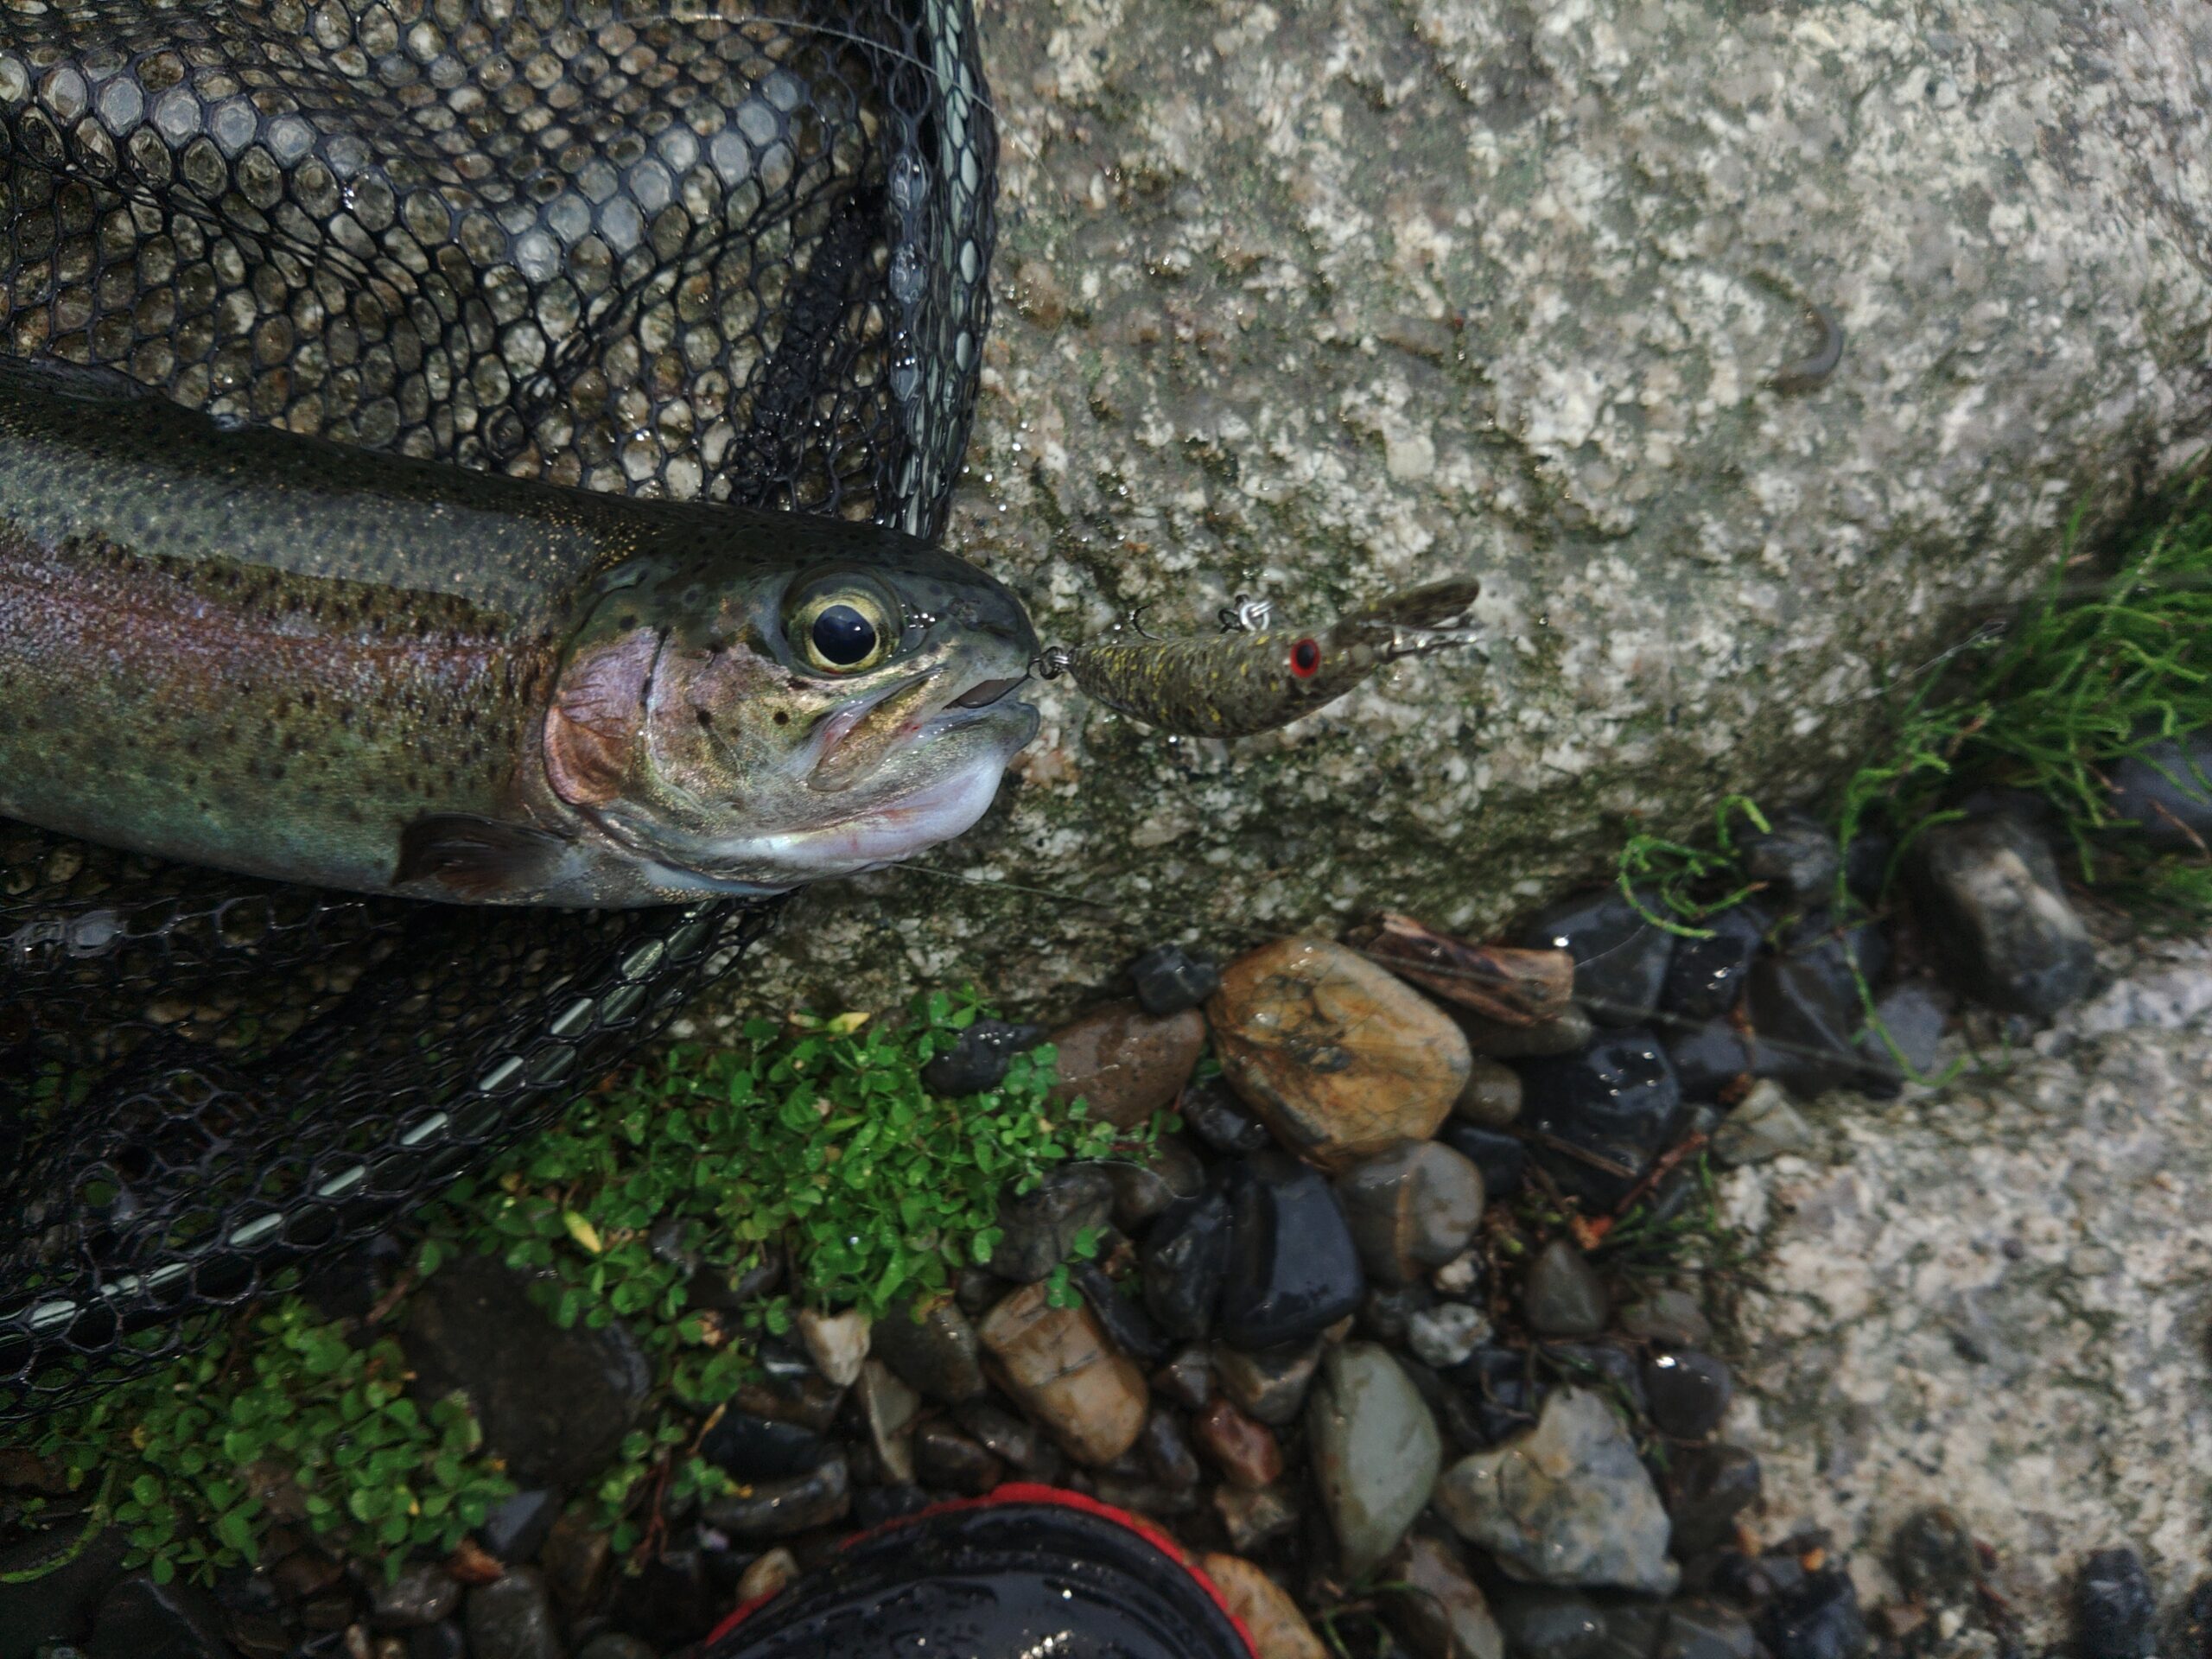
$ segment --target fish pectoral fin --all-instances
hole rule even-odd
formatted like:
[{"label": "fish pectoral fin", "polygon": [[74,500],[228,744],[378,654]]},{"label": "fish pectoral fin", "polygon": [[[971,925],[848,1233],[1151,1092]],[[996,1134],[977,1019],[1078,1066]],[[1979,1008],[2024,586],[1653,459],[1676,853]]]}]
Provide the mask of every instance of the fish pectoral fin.
[{"label": "fish pectoral fin", "polygon": [[543,830],[466,814],[440,814],[417,818],[403,831],[393,882],[398,888],[426,882],[446,889],[454,898],[478,902],[543,890],[556,872],[569,844],[563,838]]}]

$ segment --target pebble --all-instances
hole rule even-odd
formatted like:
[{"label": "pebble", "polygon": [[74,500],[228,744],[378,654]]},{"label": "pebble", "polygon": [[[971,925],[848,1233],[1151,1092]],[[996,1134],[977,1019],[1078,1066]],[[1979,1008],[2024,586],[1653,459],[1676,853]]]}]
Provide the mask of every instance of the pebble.
[{"label": "pebble", "polygon": [[483,1433],[485,1452],[504,1459],[508,1474],[523,1486],[572,1487],[599,1478],[615,1459],[623,1437],[634,1427],[652,1382],[646,1359],[619,1321],[595,1331],[582,1324],[563,1331],[530,1298],[531,1278],[488,1255],[464,1255],[443,1265],[413,1294],[401,1342],[412,1377],[410,1393],[424,1408],[457,1389],[467,1396]]},{"label": "pebble", "polygon": [[754,1355],[760,1374],[741,1388],[732,1403],[743,1411],[776,1421],[795,1423],[820,1433],[833,1424],[842,1405],[846,1389],[826,1379],[802,1353],[773,1338],[761,1341]]},{"label": "pebble", "polygon": [[988,1451],[1033,1479],[1049,1482],[1062,1472],[1062,1461],[1058,1452],[1031,1423],[988,1402],[978,1402],[962,1407],[955,1415],[963,1428]]},{"label": "pebble", "polygon": [[573,1620],[597,1600],[606,1584],[613,1557],[610,1533],[593,1524],[588,1513],[580,1509],[564,1511],[556,1522],[539,1558],[554,1605]]},{"label": "pebble", "polygon": [[1538,1349],[1539,1355],[1560,1381],[1602,1390],[1617,1403],[1625,1402],[1639,1416],[1649,1412],[1637,1356],[1610,1340],[1578,1343],[1548,1343]]},{"label": "pebble", "polygon": [[1404,1347],[1411,1317],[1433,1306],[1437,1297],[1427,1283],[1420,1283],[1399,1288],[1370,1287],[1363,1300],[1355,1326],[1360,1334],[1391,1346]]},{"label": "pebble", "polygon": [[1261,1422],[1280,1427],[1296,1420],[1321,1359],[1325,1344],[1315,1341],[1255,1353],[1230,1348],[1217,1348],[1212,1357],[1215,1374],[1223,1394],[1237,1408]]},{"label": "pebble", "polygon": [[1211,1352],[1204,1344],[1192,1344],[1181,1348],[1152,1376],[1153,1390],[1169,1402],[1194,1410],[1206,1406],[1214,1393],[1214,1376]]},{"label": "pebble", "polygon": [[1174,1344],[1159,1331],[1146,1311],[1139,1285],[1131,1284],[1137,1294],[1128,1294],[1094,1262],[1078,1262],[1071,1273],[1071,1283],[1079,1291],[1114,1346],[1143,1365],[1155,1365],[1166,1358]]},{"label": "pebble", "polygon": [[931,1058],[922,1068],[921,1076],[925,1087],[939,1096],[957,1099],[996,1090],[1005,1079],[1014,1058],[1044,1041],[1047,1031],[1041,1026],[978,1019],[963,1031],[950,1049]]},{"label": "pebble", "polygon": [[1684,1100],[1696,1102],[1714,1102],[1738,1087],[1752,1069],[1753,1058],[1745,1036],[1726,1020],[1715,1019],[1691,1027],[1669,1030],[1662,1043]]},{"label": "pebble", "polygon": [[[657,1659],[655,1650],[648,1644],[633,1636],[616,1631],[605,1631],[589,1639],[578,1652],[577,1659]],[[410,1659],[425,1659],[425,1656],[413,1655]]]},{"label": "pebble", "polygon": [[1298,938],[1266,945],[1231,963],[1207,1009],[1225,1076],[1238,1096],[1256,1111],[1286,1147],[1333,1171],[1402,1139],[1426,1140],[1433,1135],[1465,1086],[1471,1058],[1466,1039],[1449,1017],[1398,978],[1342,945]]},{"label": "pebble", "polygon": [[1650,1031],[1610,1032],[1578,1054],[1528,1061],[1522,1069],[1526,1090],[1525,1125],[1559,1144],[1533,1146],[1530,1154],[1563,1190],[1608,1211],[1621,1199],[1676,1133],[1681,1115],[1681,1093],[1666,1053]]},{"label": "pebble", "polygon": [[1531,1357],[1526,1351],[1488,1344],[1478,1347],[1466,1363],[1453,1371],[1452,1381],[1459,1386],[1452,1397],[1460,1408],[1478,1448],[1491,1446],[1534,1427],[1546,1389],[1532,1373]]},{"label": "pebble", "polygon": [[1221,1592],[1224,1603],[1250,1633],[1258,1659],[1331,1659],[1328,1651],[1289,1596],[1256,1566],[1237,1557],[1210,1553],[1201,1558],[1199,1567]]},{"label": "pebble", "polygon": [[560,1510],[559,1494],[539,1487],[517,1491],[493,1505],[474,1534],[486,1552],[500,1561],[517,1562],[534,1560],[549,1536]]},{"label": "pebble", "polygon": [[2113,1548],[2094,1551],[2083,1561],[2075,1585],[2075,1612],[2082,1659],[2152,1659],[2158,1649],[2155,1595],[2139,1556],[2130,1548]]},{"label": "pebble", "polygon": [[1770,1078],[1758,1081],[1736,1107],[1723,1119],[1711,1137],[1710,1147],[1716,1160],[1732,1167],[1766,1162],[1783,1156],[1804,1155],[1815,1144],[1813,1130],[1778,1084]]},{"label": "pebble", "polygon": [[1856,1085],[1865,1072],[1855,1039],[1864,1018],[1858,983],[1840,948],[1829,940],[1827,948],[1763,958],[1754,963],[1746,988],[1745,1009],[1757,1039],[1755,1069],[1761,1077],[1777,1078],[1808,1099],[1829,1090]]},{"label": "pebble", "polygon": [[741,1606],[778,1595],[800,1575],[798,1564],[789,1549],[779,1546],[761,1554],[748,1566],[737,1585],[736,1601]]},{"label": "pebble", "polygon": [[84,1650],[92,1659],[231,1659],[232,1650],[224,1635],[219,1608],[204,1589],[180,1580],[157,1584],[149,1573],[138,1572],[104,1587],[96,1600],[90,1637]]},{"label": "pebble", "polygon": [[1179,1490],[1196,1486],[1202,1473],[1180,1418],[1173,1411],[1156,1407],[1149,1415],[1138,1443],[1137,1452],[1147,1471],[1164,1485]]},{"label": "pebble", "polygon": [[1057,1052],[1057,1082],[1051,1098],[1058,1104],[1082,1098],[1088,1103],[1089,1119],[1128,1130],[1144,1125],[1154,1113],[1172,1109],[1195,1067],[1206,1042],[1206,1020],[1195,1007],[1164,1018],[1147,1014],[1135,1002],[1116,1001],[1092,1010],[1051,1035]]},{"label": "pebble", "polygon": [[1475,1295],[1484,1281],[1484,1262],[1480,1249],[1471,1249],[1435,1269],[1430,1276],[1429,1284],[1437,1294],[1447,1298],[1465,1300]]},{"label": "pebble", "polygon": [[1723,1443],[1670,1450],[1662,1497],[1672,1522],[1674,1548],[1684,1558],[1723,1545],[1733,1537],[1738,1518],[1759,1500],[1762,1491],[1761,1468],[1757,1456],[1744,1447]]},{"label": "pebble", "polygon": [[1546,1400],[1536,1428],[1491,1450],[1470,1454],[1449,1469],[1434,1490],[1438,1509],[1461,1537],[1491,1552],[1510,1573],[1538,1582],[1580,1587],[1617,1587],[1664,1594],[1675,1588],[1678,1571],[1668,1556],[1669,1522],[1631,1440],[1601,1396],[1578,1388],[1560,1388]]},{"label": "pebble", "polygon": [[1509,1198],[1519,1191],[1525,1177],[1527,1151],[1523,1142],[1513,1135],[1463,1122],[1450,1123],[1440,1133],[1440,1141],[1475,1165],[1482,1176],[1486,1202],[1494,1203]]},{"label": "pebble", "polygon": [[[408,1639],[407,1659],[467,1659],[467,1639],[459,1622],[448,1619],[432,1625],[420,1627],[411,1631]],[[57,1654],[52,1659],[61,1659]]]},{"label": "pebble", "polygon": [[1173,1489],[1144,1478],[1107,1471],[1094,1478],[1092,1495],[1108,1505],[1154,1519],[1167,1518],[1192,1513],[1198,1508],[1198,1499],[1194,1489]]},{"label": "pebble", "polygon": [[1217,1399],[1195,1419],[1194,1432],[1199,1446],[1232,1485],[1252,1489],[1271,1486],[1282,1475],[1284,1465],[1279,1444],[1270,1428],[1243,1414],[1226,1399]]},{"label": "pebble", "polygon": [[1859,1054],[1874,1068],[1860,1073],[1854,1086],[1861,1092],[1878,1097],[1894,1097],[1908,1078],[1897,1076],[1901,1060],[1910,1074],[1926,1077],[1935,1071],[1950,1014],[1947,1002],[1931,986],[1910,982],[1890,988],[1876,999],[1875,1015],[1860,1032],[1857,1040]]},{"label": "pebble", "polygon": [[2152,846],[2177,849],[2193,849],[2212,840],[2212,791],[2206,780],[2212,778],[2212,738],[2200,732],[2180,740],[2159,740],[2120,762],[2111,772],[2111,805],[2116,815],[2139,823],[2137,832]]},{"label": "pebble", "polygon": [[1801,1586],[1775,1598],[1760,1621],[1758,1631],[1776,1659],[1856,1659],[1869,1646],[1870,1634],[1857,1602],[1856,1590],[1847,1571],[1832,1567],[1808,1574]]},{"label": "pebble", "polygon": [[1137,1252],[1147,1308],[1158,1326],[1173,1337],[1192,1340],[1208,1335],[1213,1327],[1229,1267],[1231,1211],[1227,1194],[1217,1188],[1169,1205],[1145,1236]]},{"label": "pebble", "polygon": [[438,1563],[411,1562],[402,1567],[396,1577],[372,1576],[366,1590],[372,1627],[385,1630],[408,1629],[433,1624],[452,1616],[461,1607],[462,1587]]},{"label": "pebble", "polygon": [[987,1312],[1014,1287],[1013,1283],[979,1267],[965,1265],[957,1269],[954,1280],[954,1299],[957,1306],[972,1319]]},{"label": "pebble", "polygon": [[1402,1588],[1385,1597],[1382,1605],[1385,1621],[1414,1659],[1503,1659],[1503,1637],[1485,1599],[1452,1549],[1439,1539],[1414,1536],[1397,1554],[1383,1577]]},{"label": "pebble", "polygon": [[1465,1362],[1480,1344],[1489,1339],[1492,1331],[1489,1321],[1478,1309],[1465,1303],[1447,1301],[1414,1314],[1407,1320],[1407,1344],[1421,1362],[1442,1371]]},{"label": "pebble", "polygon": [[1598,1659],[1609,1635],[1601,1611],[1590,1599],[1570,1591],[1516,1586],[1500,1595],[1495,1611],[1510,1651],[1519,1659]]},{"label": "pebble", "polygon": [[[1636,1026],[1657,1007],[1674,949],[1675,936],[1645,920],[1624,893],[1611,887],[1573,895],[1540,912],[1523,929],[1516,942],[1529,948],[1567,950],[1575,961],[1574,987],[1577,1001],[1599,1026]],[[1645,908],[1656,914],[1666,914],[1663,902],[1648,888],[1637,895]]]},{"label": "pebble", "polygon": [[1408,1141],[1353,1165],[1336,1179],[1335,1191],[1362,1264],[1370,1278],[1387,1286],[1408,1285],[1465,1250],[1482,1217],[1484,1197],[1481,1173],[1472,1162],[1447,1146],[1433,1141]]},{"label": "pebble", "polygon": [[1389,1351],[1375,1344],[1352,1343],[1329,1351],[1305,1414],[1308,1440],[1325,1507],[1339,1544],[1344,1578],[1354,1582],[1390,1554],[1430,1498],[1442,1464],[1442,1440],[1426,1402]]},{"label": "pebble", "polygon": [[871,1322],[868,1316],[856,1308],[832,1315],[806,1308],[796,1314],[795,1327],[804,1346],[821,1376],[836,1388],[850,1387],[858,1378],[871,1344]]},{"label": "pebble", "polygon": [[1752,1659],[1757,1641],[1750,1623],[1736,1611],[1710,1601],[1685,1599],[1668,1605],[1663,1635],[1656,1649],[1656,1659]]},{"label": "pebble", "polygon": [[1601,1278],[1569,1240],[1562,1236],[1548,1243],[1530,1268],[1523,1290],[1523,1308],[1532,1329],[1541,1336],[1554,1338],[1586,1338],[1598,1335],[1605,1330],[1610,1311],[1610,1299]]},{"label": "pebble", "polygon": [[928,1399],[942,1404],[957,1404],[981,1395],[986,1384],[980,1367],[978,1343],[972,1324],[956,1301],[937,1299],[918,1311],[912,1303],[896,1304],[872,1327],[871,1351],[899,1376]]},{"label": "pebble", "polygon": [[1746,976],[1774,919],[1762,906],[1747,902],[1706,918],[1699,925],[1712,931],[1712,938],[1678,938],[1660,998],[1660,1007],[1680,1019],[1700,1021],[1726,1014],[1740,998]]},{"label": "pebble", "polygon": [[868,1530],[918,1513],[930,1506],[930,1497],[917,1484],[894,1483],[859,1488],[854,1494],[852,1503],[852,1521],[860,1529]]},{"label": "pebble", "polygon": [[1456,1118],[1486,1128],[1503,1129],[1518,1119],[1522,1107],[1523,1091],[1519,1072],[1500,1060],[1485,1054],[1472,1055],[1467,1083],[1452,1107]]},{"label": "pebble", "polygon": [[1770,832],[1753,831],[1739,838],[1746,874],[1799,900],[1819,902],[1830,895],[1841,867],[1841,851],[1834,836],[1818,823],[1795,817],[1780,820]]},{"label": "pebble", "polygon": [[1009,1395],[1047,1427],[1071,1459],[1097,1468],[1110,1464],[1135,1444],[1147,1414],[1148,1393],[1143,1375],[1130,1359],[1110,1347],[1093,1314],[1084,1306],[1053,1308],[1042,1285],[1030,1285],[1013,1294],[991,1310],[977,1328],[982,1344],[997,1357]]},{"label": "pebble", "polygon": [[879,1359],[872,1357],[864,1362],[854,1395],[867,1427],[870,1443],[880,1465],[893,1480],[904,1484],[914,1480],[912,1446],[904,1435],[920,1409],[920,1395],[896,1376]]},{"label": "pebble", "polygon": [[918,1480],[927,1487],[948,1490],[968,1496],[986,1496],[1005,1479],[1004,1465],[990,1451],[939,1418],[923,1422],[915,1431],[912,1444],[912,1460]]},{"label": "pebble", "polygon": [[1205,1167],[1180,1135],[1161,1135],[1141,1162],[1118,1159],[1104,1166],[1113,1190],[1112,1224],[1125,1234],[1134,1236],[1176,1200],[1196,1196],[1205,1188]]},{"label": "pebble", "polygon": [[1695,1295],[1674,1287],[1656,1287],[1621,1308],[1618,1322],[1624,1332],[1633,1338],[1678,1345],[1701,1346],[1712,1340],[1713,1330]]},{"label": "pebble", "polygon": [[805,1474],[779,1481],[753,1483],[737,1493],[712,1501],[702,1511],[709,1524],[735,1541],[763,1541],[792,1536],[842,1518],[852,1503],[849,1466],[842,1456],[830,1456]]},{"label": "pebble", "polygon": [[542,1579],[533,1567],[514,1567],[495,1582],[474,1588],[467,1593],[465,1619],[471,1659],[560,1659],[562,1649]]},{"label": "pebble", "polygon": [[1595,1022],[1579,1005],[1554,1018],[1522,1027],[1497,1022],[1460,1010],[1453,1016],[1473,1053],[1503,1060],[1558,1055],[1574,1052],[1586,1046],[1595,1033]]},{"label": "pebble", "polygon": [[1281,1153],[1254,1154],[1231,1170],[1225,1187],[1231,1208],[1231,1228],[1219,1316],[1220,1334],[1232,1345],[1254,1351],[1300,1340],[1355,1313],[1365,1286],[1358,1255],[1333,1192],[1320,1173]]},{"label": "pebble", "polygon": [[1265,1124],[1238,1103],[1225,1084],[1217,1078],[1188,1087],[1178,1111],[1190,1131],[1210,1149],[1225,1156],[1237,1156],[1270,1146],[1273,1138]]},{"label": "pebble", "polygon": [[700,1441],[699,1456],[741,1483],[781,1479],[804,1474],[817,1465],[828,1452],[823,1436],[803,1425],[766,1418],[740,1409],[725,1410]]},{"label": "pebble", "polygon": [[2055,859],[2042,839],[2012,818],[2002,816],[1942,823],[1925,832],[1914,845],[1911,870],[1925,939],[1947,961],[1961,988],[1978,1001],[1999,1010],[2047,1017],[2086,995],[2095,977],[2094,951],[2086,928],[2064,894]]},{"label": "pebble", "polygon": [[1081,1235],[1103,1230],[1109,1219],[1114,1196],[1112,1185],[1102,1169],[1089,1164],[1055,1170],[1032,1192],[1001,1200],[996,1221],[1002,1232],[987,1263],[992,1272],[1014,1282],[1026,1284],[1041,1281],[1070,1258]]},{"label": "pebble", "polygon": [[1191,957],[1179,945],[1160,944],[1145,952],[1130,963],[1128,971],[1134,984],[1139,1006],[1148,1014],[1163,1018],[1199,1007],[1219,989],[1221,976],[1217,966],[1209,959]]},{"label": "pebble", "polygon": [[1254,1553],[1295,1529],[1300,1514],[1287,1496],[1277,1486],[1252,1490],[1225,1484],[1215,1489],[1211,1502],[1233,1548],[1242,1553]]}]

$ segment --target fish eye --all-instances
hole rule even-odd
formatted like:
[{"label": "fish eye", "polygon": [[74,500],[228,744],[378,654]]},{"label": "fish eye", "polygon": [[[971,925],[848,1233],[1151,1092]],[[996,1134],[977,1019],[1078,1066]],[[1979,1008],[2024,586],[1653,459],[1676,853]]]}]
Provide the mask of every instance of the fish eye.
[{"label": "fish eye", "polygon": [[860,672],[880,664],[899,642],[899,630],[895,609],[874,584],[843,577],[804,588],[786,613],[786,638],[807,665],[821,672],[842,675]]}]

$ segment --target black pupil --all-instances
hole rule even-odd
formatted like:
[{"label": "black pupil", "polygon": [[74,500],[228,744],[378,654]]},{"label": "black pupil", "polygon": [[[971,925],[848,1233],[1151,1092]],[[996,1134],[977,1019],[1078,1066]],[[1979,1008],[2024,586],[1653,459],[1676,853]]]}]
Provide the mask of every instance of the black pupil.
[{"label": "black pupil", "polygon": [[878,633],[874,626],[855,608],[847,604],[832,605],[820,613],[812,624],[811,639],[815,651],[823,661],[844,667],[863,661],[876,647]]}]

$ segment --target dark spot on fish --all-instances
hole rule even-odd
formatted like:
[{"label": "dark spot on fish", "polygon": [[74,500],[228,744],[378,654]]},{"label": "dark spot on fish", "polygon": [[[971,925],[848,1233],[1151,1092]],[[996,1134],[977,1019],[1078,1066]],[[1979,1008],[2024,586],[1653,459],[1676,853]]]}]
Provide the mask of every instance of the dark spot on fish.
[{"label": "dark spot on fish", "polygon": [[773,722],[779,726],[788,725],[790,717],[785,710],[776,710],[773,715]]},{"label": "dark spot on fish", "polygon": [[635,627],[639,620],[635,613],[625,613],[619,618],[617,626],[620,629],[626,631]]},{"label": "dark spot on fish", "polygon": [[712,729],[713,721],[710,711],[703,708],[695,709],[696,717],[698,724],[703,729]]}]

